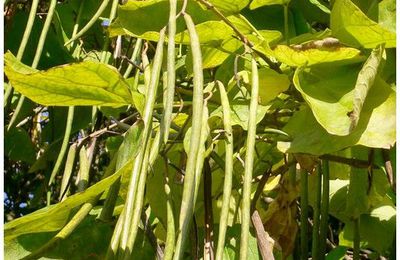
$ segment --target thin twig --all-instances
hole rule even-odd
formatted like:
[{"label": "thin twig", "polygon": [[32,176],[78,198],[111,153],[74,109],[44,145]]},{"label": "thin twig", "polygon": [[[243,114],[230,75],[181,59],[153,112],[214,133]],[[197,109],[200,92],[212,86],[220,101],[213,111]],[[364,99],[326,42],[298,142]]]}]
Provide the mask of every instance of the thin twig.
[{"label": "thin twig", "polygon": [[390,158],[389,150],[385,149],[382,149],[382,154],[385,164],[385,168],[388,179],[389,182],[394,192],[396,193],[396,181],[394,177],[393,176],[393,170]]},{"label": "thin twig", "polygon": [[204,160],[204,165],[203,177],[204,185],[204,201],[205,217],[204,215],[205,226],[204,259],[210,260],[214,260],[213,239],[213,222],[212,199],[212,186],[211,169],[208,160]]},{"label": "thin twig", "polygon": [[163,251],[160,246],[157,242],[157,238],[151,228],[151,224],[149,223],[149,219],[143,210],[141,216],[141,221],[142,221],[145,233],[146,234],[148,238],[150,243],[156,251],[157,255],[157,259],[160,260],[164,258],[164,254]]},{"label": "thin twig", "polygon": [[273,62],[264,54],[254,49],[254,44],[250,42],[246,36],[242,33],[239,30],[233,23],[226,18],[222,12],[217,9],[213,4],[206,0],[196,0],[203,4],[221,18],[228,26],[232,28],[239,38],[243,43],[245,45],[253,49],[253,51],[257,53],[270,67],[272,69],[278,72],[278,73],[282,73],[282,72],[279,67],[279,65]]},{"label": "thin twig", "polygon": [[[349,165],[356,168],[368,168],[369,166],[369,165],[368,161],[351,158],[347,158],[334,155],[327,154],[325,155],[320,156],[320,159],[322,159],[334,162],[345,164]],[[372,166],[374,169],[378,169],[380,168],[376,165],[372,165]]]},{"label": "thin twig", "polygon": [[256,232],[257,242],[259,249],[260,252],[263,260],[273,260],[275,259],[272,252],[271,247],[269,243],[269,237],[268,233],[264,230],[264,227],[260,216],[257,210],[254,210],[251,217],[252,221],[254,227]]}]

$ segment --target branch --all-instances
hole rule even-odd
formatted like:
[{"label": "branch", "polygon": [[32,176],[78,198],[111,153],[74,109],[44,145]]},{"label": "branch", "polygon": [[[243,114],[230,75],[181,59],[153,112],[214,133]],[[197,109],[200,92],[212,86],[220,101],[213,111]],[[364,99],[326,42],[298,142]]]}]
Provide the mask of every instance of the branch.
[{"label": "branch", "polygon": [[257,210],[254,210],[251,217],[253,225],[256,231],[257,243],[263,260],[273,260],[275,259],[273,255],[269,241],[269,237],[268,233],[264,230],[264,227],[260,216]]},{"label": "branch", "polygon": [[[366,168],[370,167],[369,163],[368,161],[351,158],[347,158],[334,155],[327,154],[325,155],[320,156],[320,159],[324,159],[326,160],[335,162],[349,165],[356,168]],[[372,166],[374,169],[378,169],[380,168],[376,165],[372,165]]]},{"label": "branch", "polygon": [[283,73],[282,72],[279,67],[279,65],[273,62],[264,54],[254,49],[253,50],[254,44],[250,42],[246,36],[238,30],[233,23],[226,18],[222,12],[217,9],[213,4],[206,0],[197,0],[200,2],[205,5],[208,9],[212,11],[224,21],[228,26],[232,28],[239,38],[243,43],[245,45],[249,47],[255,52],[269,65],[271,69],[273,69],[279,73]]}]

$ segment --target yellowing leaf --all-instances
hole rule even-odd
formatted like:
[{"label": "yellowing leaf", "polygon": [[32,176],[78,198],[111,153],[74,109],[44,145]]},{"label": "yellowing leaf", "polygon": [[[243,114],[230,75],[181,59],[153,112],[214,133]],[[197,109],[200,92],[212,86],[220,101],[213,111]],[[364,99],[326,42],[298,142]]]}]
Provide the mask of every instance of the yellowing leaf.
[{"label": "yellowing leaf", "polygon": [[209,0],[217,9],[225,13],[239,13],[241,9],[245,8],[248,4],[251,1],[249,0]]},{"label": "yellowing leaf", "polygon": [[96,105],[109,106],[119,106],[131,104],[133,102],[129,86],[115,68],[107,65],[90,61],[55,67],[45,71],[39,71],[35,72],[24,69],[19,70],[22,66],[10,52],[5,55],[5,72],[13,87],[19,92],[37,103],[48,106],[86,106]]},{"label": "yellowing leaf", "polygon": [[272,5],[285,5],[289,3],[291,1],[289,0],[253,0],[250,5],[249,8],[251,9],[255,9],[263,6]]},{"label": "yellowing leaf", "polygon": [[294,186],[288,183],[288,178],[284,178],[277,191],[278,195],[268,207],[264,220],[265,229],[274,240],[278,242],[282,249],[284,256],[290,255],[293,251],[295,244],[295,239],[298,228],[296,221],[297,210],[295,201],[299,195],[299,186]]},{"label": "yellowing leaf", "polygon": [[288,89],[290,82],[286,74],[280,74],[271,69],[267,68],[263,68],[259,70],[259,98],[260,96],[259,103],[262,105],[266,105],[279,94],[284,91]]},{"label": "yellowing leaf", "polygon": [[343,64],[356,63],[362,61],[364,58],[357,49],[345,47],[319,48],[313,48],[302,50],[297,50],[291,47],[284,45],[278,45],[271,50],[266,50],[269,54],[273,56],[280,61],[290,66],[296,67],[308,65],[309,66],[317,64],[328,63],[333,63],[343,65]]},{"label": "yellowing leaf", "polygon": [[387,48],[392,48],[396,47],[396,36],[395,32],[390,31],[370,19],[350,0],[336,0],[331,13],[331,27],[333,35],[338,38],[342,42],[348,45],[355,47],[374,48],[378,45],[384,43]]}]

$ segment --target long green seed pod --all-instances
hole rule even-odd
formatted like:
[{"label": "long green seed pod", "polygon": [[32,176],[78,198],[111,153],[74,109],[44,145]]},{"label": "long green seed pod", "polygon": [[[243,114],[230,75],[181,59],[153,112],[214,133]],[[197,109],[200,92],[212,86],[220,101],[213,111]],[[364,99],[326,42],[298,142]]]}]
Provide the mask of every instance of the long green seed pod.
[{"label": "long green seed pod", "polygon": [[[84,7],[85,1],[81,1],[78,11],[78,12],[75,23],[73,29],[72,33],[72,37],[74,37],[77,33],[79,28],[80,22],[82,15]],[[72,55],[74,58],[78,59],[80,55],[80,47],[77,47],[74,51]],[[71,48],[74,46],[74,42],[71,42],[71,44],[69,48]]]},{"label": "long green seed pod", "polygon": [[64,46],[68,45],[72,42],[79,38],[91,28],[95,23],[106,8],[109,2],[109,0],[103,0],[102,4],[101,4],[96,12],[86,25],[74,36],[68,41],[64,44]]},{"label": "long green seed pod", "polygon": [[233,164],[233,140],[229,100],[227,94],[223,85],[221,82],[217,81],[220,93],[223,112],[223,117],[225,136],[225,173],[222,205],[219,226],[218,245],[217,243],[216,259],[222,259],[225,241],[226,232],[228,223],[229,205],[231,194],[232,186]]},{"label": "long green seed pod", "polygon": [[192,129],[190,139],[190,146],[186,166],[186,170],[183,191],[180,213],[179,226],[177,241],[175,248],[175,252],[174,259],[177,260],[182,259],[185,245],[189,229],[189,225],[192,218],[193,210],[193,198],[194,196],[193,191],[195,183],[195,168],[200,144],[203,113],[203,81],[202,60],[199,39],[193,22],[191,18],[188,14],[184,13],[183,15],[189,33],[192,53],[193,61],[193,106]]},{"label": "long green seed pod", "polygon": [[[34,22],[36,14],[39,1],[40,0],[33,0],[32,3],[28,18],[23,36],[17,54],[16,59],[21,60],[25,51],[27,43],[28,43]],[[7,102],[12,92],[12,86],[9,84],[4,95],[4,99],[5,105],[3,106],[7,106]]]},{"label": "long green seed pod", "polygon": [[[100,60],[103,63],[108,63],[107,51],[109,47],[110,38],[108,36],[108,34],[107,34],[104,41],[103,46],[101,53]],[[109,21],[112,22],[116,15],[119,0],[113,0],[109,17]],[[119,37],[121,37],[120,35]]]},{"label": "long green seed pod", "polygon": [[[68,145],[68,141],[71,133],[72,126],[74,114],[74,107],[70,106],[68,110],[66,130],[65,131],[62,145],[58,156],[56,162],[55,166],[51,174],[49,185],[51,185],[53,181],[59,170],[59,168],[62,162]],[[74,162],[75,158],[76,146],[75,144],[73,148],[71,145],[70,150],[72,147],[75,152],[71,155],[72,159],[71,157],[72,162],[69,162],[69,154],[68,154],[64,176],[66,173],[70,175],[66,179],[69,180]],[[79,25],[84,4],[84,0],[80,4],[78,16],[77,16],[73,30],[72,35],[73,36],[76,34],[78,29],[79,29]],[[62,193],[61,191],[60,196],[62,196],[63,192]],[[67,167],[71,167],[68,170]]]},{"label": "long green seed pod", "polygon": [[312,258],[314,259],[318,259],[319,255],[320,243],[325,241],[320,241],[320,220],[321,198],[321,179],[322,169],[320,164],[319,162],[316,172],[316,179],[317,177],[316,183],[315,194],[316,192],[314,207],[313,216],[313,220],[312,241]]},{"label": "long green seed pod", "polygon": [[329,161],[325,160],[322,160],[323,185],[322,191],[321,212],[320,234],[320,259],[324,259],[325,257],[326,241],[328,229],[329,207]]},{"label": "long green seed pod", "polygon": [[300,176],[301,188],[300,201],[301,215],[300,232],[301,254],[301,260],[307,260],[308,258],[308,174],[305,170],[301,169]]},{"label": "long green seed pod", "polygon": [[[48,12],[45,21],[43,28],[40,35],[36,51],[33,62],[31,68],[36,69],[40,59],[43,49],[44,44],[47,36],[47,34],[51,25],[53,14],[54,16],[55,9],[57,2],[56,0],[51,0]],[[14,125],[23,105],[25,98],[25,97],[21,95],[16,108],[10,120],[9,124],[7,128],[7,132]]]},{"label": "long green seed pod", "polygon": [[125,218],[124,215],[124,210],[123,210],[120,215],[116,224],[114,230],[109,247],[108,248],[105,259],[107,260],[111,260],[116,259],[117,253],[118,253],[118,249],[120,238],[122,234],[122,231],[124,223]]},{"label": "long green seed pod", "polygon": [[198,154],[196,162],[195,175],[195,184],[194,189],[193,206],[194,208],[197,199],[198,191],[200,186],[201,176],[203,172],[204,161],[207,156],[207,153],[205,149],[205,143],[207,139],[208,135],[207,130],[208,132],[208,112],[207,101],[205,100],[203,104],[203,115],[202,124],[200,145],[199,147]]},{"label": "long green seed pod", "polygon": [[79,156],[80,162],[79,160],[80,168],[79,179],[77,187],[77,191],[80,192],[85,190],[88,185],[89,181],[90,164],[87,155],[87,151],[85,147],[86,146],[82,146],[79,152]]},{"label": "long green seed pod", "polygon": [[256,118],[258,102],[259,82],[257,65],[256,61],[253,56],[251,63],[252,67],[252,73],[251,94],[249,115],[248,128],[246,147],[245,165],[243,185],[242,200],[242,216],[241,220],[242,222],[241,227],[240,258],[241,260],[247,259],[249,235],[250,218],[251,198],[251,185],[253,168],[254,158],[254,152],[256,132]]},{"label": "long green seed pod", "polygon": [[[136,41],[134,49],[130,60],[133,62],[136,60],[139,54],[140,50],[141,49],[143,40],[139,38]],[[128,78],[133,68],[133,66],[130,62],[123,76],[124,78]]]},{"label": "long green seed pod", "polygon": [[[25,260],[38,259],[44,254],[52,249],[57,246],[59,242],[67,238],[78,226],[82,222],[92,209],[97,203],[101,196],[101,193],[91,200],[83,204],[79,210],[65,226],[51,239],[45,244],[41,247],[27,256],[23,258]],[[108,177],[114,172],[115,166],[115,161],[117,160],[112,159],[111,163],[107,168],[104,175],[103,174],[103,179]]]},{"label": "long green seed pod", "polygon": [[166,160],[165,162],[165,180],[164,189],[166,196],[167,202],[167,230],[165,246],[164,255],[164,260],[171,260],[173,256],[175,243],[175,226],[174,211],[172,202],[172,198],[171,191],[169,183],[170,183],[168,175],[168,164]]},{"label": "long green seed pod", "polygon": [[[107,222],[111,221],[113,214],[115,205],[118,197],[118,193],[120,188],[120,178],[118,178],[110,187],[103,205],[103,207],[99,216],[98,219],[102,221]],[[117,171],[116,166],[117,156],[113,156],[113,161],[110,162],[110,166],[113,162],[114,168]]]},{"label": "long green seed pod", "polygon": [[153,139],[153,142],[150,149],[150,145],[148,145],[148,151],[146,151],[142,165],[140,177],[138,185],[134,210],[134,215],[132,218],[132,222],[130,226],[131,230],[130,231],[128,240],[127,249],[125,250],[125,254],[124,259],[130,259],[133,248],[136,238],[139,226],[139,223],[141,216],[143,205],[144,200],[145,188],[147,177],[147,173],[152,167],[157,157],[160,147],[160,131],[158,131],[156,135]]},{"label": "long green seed pod", "polygon": [[175,84],[175,45],[176,23],[176,18],[177,0],[170,0],[170,8],[168,28],[168,32],[167,69],[167,85],[164,91],[164,108],[161,127],[161,136],[165,145],[168,140],[169,132],[172,116],[173,102],[174,98]]},{"label": "long green seed pod", "polygon": [[74,114],[74,108],[75,107],[71,106],[68,109],[68,113],[65,132],[63,139],[62,145],[58,156],[54,167],[51,174],[48,185],[51,185],[54,181],[55,177],[59,171],[61,165],[68,146],[69,138],[71,133],[72,125]]},{"label": "long green seed pod", "polygon": [[[136,194],[133,213],[132,220],[130,224],[130,230],[128,239],[127,246],[124,251],[124,257],[123,259],[127,260],[131,259],[131,255],[133,250],[134,242],[135,242],[139,226],[139,223],[142,211],[144,196],[146,182],[149,163],[150,145],[148,145],[143,161]],[[154,149],[158,150],[157,148]]]},{"label": "long green seed pod", "polygon": [[51,239],[44,245],[37,250],[22,259],[25,260],[39,259],[43,254],[49,251],[55,247],[59,242],[69,236],[85,218],[96,204],[101,196],[100,194],[93,199],[89,202],[85,203],[63,229],[57,233],[58,234]]},{"label": "long green seed pod", "polygon": [[130,225],[132,221],[133,211],[138,181],[142,166],[142,163],[144,159],[146,149],[151,133],[152,117],[153,109],[156,97],[157,89],[160,73],[163,54],[163,46],[165,35],[165,27],[160,32],[160,37],[157,45],[156,52],[151,73],[151,79],[147,89],[146,103],[143,115],[144,127],[142,139],[142,144],[139,152],[135,159],[126,199],[124,217],[124,224],[120,244],[120,248],[123,252],[126,248],[130,230]]},{"label": "long green seed pod", "polygon": [[23,36],[16,58],[19,60],[21,60],[23,56],[27,44],[30,37],[31,32],[33,27],[39,0],[33,0],[32,3],[28,19],[25,30]]},{"label": "long green seed pod", "polygon": [[77,146],[78,145],[74,144],[70,146],[67,157],[65,165],[64,172],[61,184],[59,200],[61,201],[65,196],[65,194],[68,184],[69,184],[74,165],[77,147]]}]

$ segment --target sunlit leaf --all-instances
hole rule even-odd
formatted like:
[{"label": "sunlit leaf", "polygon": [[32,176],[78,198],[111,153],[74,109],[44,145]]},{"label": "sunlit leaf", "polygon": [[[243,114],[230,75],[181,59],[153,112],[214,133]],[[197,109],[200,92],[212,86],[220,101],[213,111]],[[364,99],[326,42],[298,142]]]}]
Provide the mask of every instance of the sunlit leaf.
[{"label": "sunlit leaf", "polygon": [[284,74],[280,74],[271,69],[267,68],[261,68],[259,71],[259,97],[260,95],[259,103],[262,105],[266,105],[280,93],[287,90],[290,84],[288,77]]},{"label": "sunlit leaf", "polygon": [[[353,131],[351,114],[354,108],[354,98],[356,95],[357,88],[362,88],[358,91],[365,91],[364,87],[365,77],[365,72],[358,74],[359,66],[342,66],[340,67],[314,66],[311,68],[298,68],[295,73],[293,80],[294,84],[310,107],[316,119],[330,134],[343,136],[347,135]],[[374,85],[375,93],[379,93],[379,88],[385,88],[386,83],[379,79]],[[365,107],[366,110],[364,114],[368,114],[373,109]],[[384,100],[384,94],[378,94],[377,99],[381,96]],[[329,69],[331,73],[325,73]],[[365,66],[369,68],[367,64]]]},{"label": "sunlit leaf", "polygon": [[268,53],[273,56],[280,61],[290,66],[296,67],[303,66],[311,66],[316,64],[331,63],[334,65],[342,65],[354,63],[358,63],[364,59],[359,50],[352,48],[338,46],[336,47],[317,48],[301,49],[298,50],[294,48],[284,45],[279,45],[271,50],[265,49],[266,53]]},{"label": "sunlit leaf", "polygon": [[396,46],[396,34],[393,32],[386,29],[366,16],[351,0],[336,0],[331,15],[331,27],[333,35],[345,44],[355,47],[374,48],[378,45],[384,43],[387,48],[392,48]]},{"label": "sunlit leaf", "polygon": [[356,144],[377,148],[384,148],[388,149],[394,145],[396,138],[395,128],[396,123],[395,108],[395,104],[396,96],[393,90],[383,82],[378,81],[370,90],[370,92],[366,99],[359,123],[352,133],[346,136],[338,136],[329,134],[316,120],[311,111],[307,108],[297,112],[283,129],[286,132],[293,138],[291,142],[278,142],[278,149],[283,152],[302,153],[307,153],[317,155],[338,151]]},{"label": "sunlit leaf", "polygon": [[225,13],[237,13],[241,10],[247,6],[250,1],[251,0],[209,0],[217,9]]},{"label": "sunlit leaf", "polygon": [[10,81],[15,89],[32,100],[43,105],[52,106],[84,106],[98,105],[109,106],[120,106],[132,103],[132,98],[128,85],[116,69],[108,65],[88,61],[85,62],[55,67],[46,71],[33,72],[28,70],[23,66],[15,63],[19,63],[11,53],[5,54],[5,72]]},{"label": "sunlit leaf", "polygon": [[[378,251],[382,254],[391,247],[393,239],[395,238],[396,214],[396,210],[393,205],[382,205],[382,206],[375,208],[368,214],[364,214],[360,216],[360,230],[361,246],[365,248],[371,248]],[[345,224],[344,230],[339,234],[339,245],[350,247],[352,247],[353,241],[353,222],[350,221]]]},{"label": "sunlit leaf", "polygon": [[[239,258],[240,246],[240,225],[235,225],[231,227],[228,227],[226,235],[226,244],[224,250],[224,259],[237,259]],[[250,233],[249,238],[248,247],[249,245],[247,259],[251,260],[256,259],[261,259],[261,257],[258,252],[257,244],[257,240],[254,234]]]},{"label": "sunlit leaf", "polygon": [[[104,223],[97,221],[95,216],[90,216],[85,219],[67,239],[62,240],[53,248],[47,251],[41,259],[76,259],[78,250],[81,258],[86,259],[104,259],[106,254],[109,243],[113,231],[113,227],[107,223]],[[39,233],[22,235],[12,240],[6,242],[5,259],[20,259],[39,248],[56,234],[52,232],[48,232],[44,233]],[[138,243],[135,243],[134,250],[134,257],[140,259],[152,259],[155,255],[153,248],[142,230],[139,228],[138,237]]]},{"label": "sunlit leaf", "polygon": [[4,229],[4,239],[9,240],[24,234],[55,231],[61,229],[66,223],[70,216],[70,214],[75,208],[92,199],[103,192],[123,173],[132,166],[132,163],[127,163],[124,167],[112,175],[97,183],[80,193],[74,194],[63,201],[57,204],[44,208],[5,224]]},{"label": "sunlit leaf", "polygon": [[[113,36],[126,33],[130,35],[145,39],[157,41],[159,37],[159,31],[168,24],[169,8],[169,2],[165,0],[151,0],[147,1],[129,1],[125,4],[118,7],[118,19],[109,26],[110,35]],[[207,21],[220,20],[213,12],[203,9],[197,1],[188,1],[186,9],[186,12],[191,15],[195,24],[199,24]],[[186,29],[184,20],[181,18],[177,20],[177,36]],[[178,10],[180,10],[183,1],[178,1]]]},{"label": "sunlit leaf", "polygon": [[309,0],[310,2],[311,3],[319,8],[319,9],[328,14],[330,14],[330,12],[329,8],[328,8],[324,5],[319,2],[321,1],[315,0]]},{"label": "sunlit leaf", "polygon": [[289,3],[291,1],[289,0],[253,0],[250,5],[250,9],[255,9],[263,6],[272,5],[285,5]]}]

